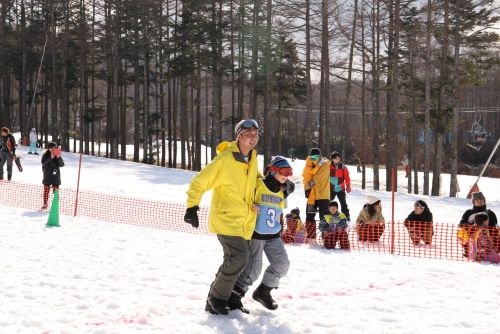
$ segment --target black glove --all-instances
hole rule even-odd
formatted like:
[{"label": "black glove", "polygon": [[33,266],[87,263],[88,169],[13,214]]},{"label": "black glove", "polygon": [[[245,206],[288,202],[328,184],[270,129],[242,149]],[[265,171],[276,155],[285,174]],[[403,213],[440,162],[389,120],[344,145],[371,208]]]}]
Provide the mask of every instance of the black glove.
[{"label": "black glove", "polygon": [[289,196],[290,194],[294,192],[295,188],[295,184],[291,181],[290,180],[286,180],[286,181],[283,185],[283,189],[285,196],[285,198]]},{"label": "black glove", "polygon": [[305,197],[308,198],[310,194],[311,190],[312,189],[308,189],[306,190],[305,191]]},{"label": "black glove", "polygon": [[196,206],[188,208],[187,207],[186,212],[184,217],[184,221],[187,223],[191,224],[194,228],[198,228],[199,224],[199,220],[197,212],[199,210],[199,206]]}]

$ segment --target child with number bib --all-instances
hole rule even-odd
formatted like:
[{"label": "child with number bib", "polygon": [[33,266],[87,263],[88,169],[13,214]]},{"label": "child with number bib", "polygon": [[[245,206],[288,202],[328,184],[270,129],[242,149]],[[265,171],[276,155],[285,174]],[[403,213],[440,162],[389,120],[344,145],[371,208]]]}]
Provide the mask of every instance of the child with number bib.
[{"label": "child with number bib", "polygon": [[269,263],[264,273],[261,283],[253,293],[252,298],[271,310],[277,309],[278,305],[271,295],[271,290],[278,288],[280,278],[287,274],[290,264],[281,235],[283,217],[282,213],[285,206],[285,198],[293,191],[287,183],[292,183],[287,178],[292,175],[292,169],[287,159],[281,156],[276,156],[271,161],[264,178],[257,180],[255,199],[255,203],[258,207],[258,213],[255,230],[249,243],[250,252],[247,264],[239,276],[228,302],[230,310],[238,309],[245,313],[250,313],[242,304],[241,299],[260,275],[263,265],[263,254],[265,253]]}]

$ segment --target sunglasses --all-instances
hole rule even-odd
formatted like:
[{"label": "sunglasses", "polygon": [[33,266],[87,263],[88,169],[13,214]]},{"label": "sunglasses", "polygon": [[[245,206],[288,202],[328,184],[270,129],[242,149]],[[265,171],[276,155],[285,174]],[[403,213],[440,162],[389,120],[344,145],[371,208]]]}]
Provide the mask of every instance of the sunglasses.
[{"label": "sunglasses", "polygon": [[312,155],[310,156],[312,160],[317,160],[321,157],[318,155]]},{"label": "sunglasses", "polygon": [[417,203],[414,204],[414,207],[417,208],[424,208],[421,204],[417,202]]},{"label": "sunglasses", "polygon": [[277,173],[284,176],[292,176],[293,174],[292,168],[290,167],[278,167],[272,166],[271,168],[270,166],[270,171],[276,173]]}]

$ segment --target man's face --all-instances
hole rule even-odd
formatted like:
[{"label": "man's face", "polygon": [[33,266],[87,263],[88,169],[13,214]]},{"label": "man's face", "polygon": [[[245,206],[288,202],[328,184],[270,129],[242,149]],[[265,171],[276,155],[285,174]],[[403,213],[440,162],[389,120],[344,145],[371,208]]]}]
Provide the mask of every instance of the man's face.
[{"label": "man's face", "polygon": [[238,141],[241,148],[247,150],[253,149],[257,144],[259,140],[259,135],[258,130],[254,129],[243,130],[239,135],[239,137]]}]

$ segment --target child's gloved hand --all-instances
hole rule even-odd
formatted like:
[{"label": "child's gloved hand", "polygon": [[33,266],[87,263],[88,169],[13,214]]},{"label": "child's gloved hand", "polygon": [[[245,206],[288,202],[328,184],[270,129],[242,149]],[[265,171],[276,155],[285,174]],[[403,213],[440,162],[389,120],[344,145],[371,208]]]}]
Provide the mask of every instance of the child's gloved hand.
[{"label": "child's gloved hand", "polygon": [[60,156],[61,158],[61,148],[57,147],[55,148],[54,148],[52,152],[54,155],[54,156],[59,158]]},{"label": "child's gloved hand", "polygon": [[324,232],[328,230],[329,224],[324,221],[320,221],[319,225],[318,226],[319,230],[322,232]]}]

